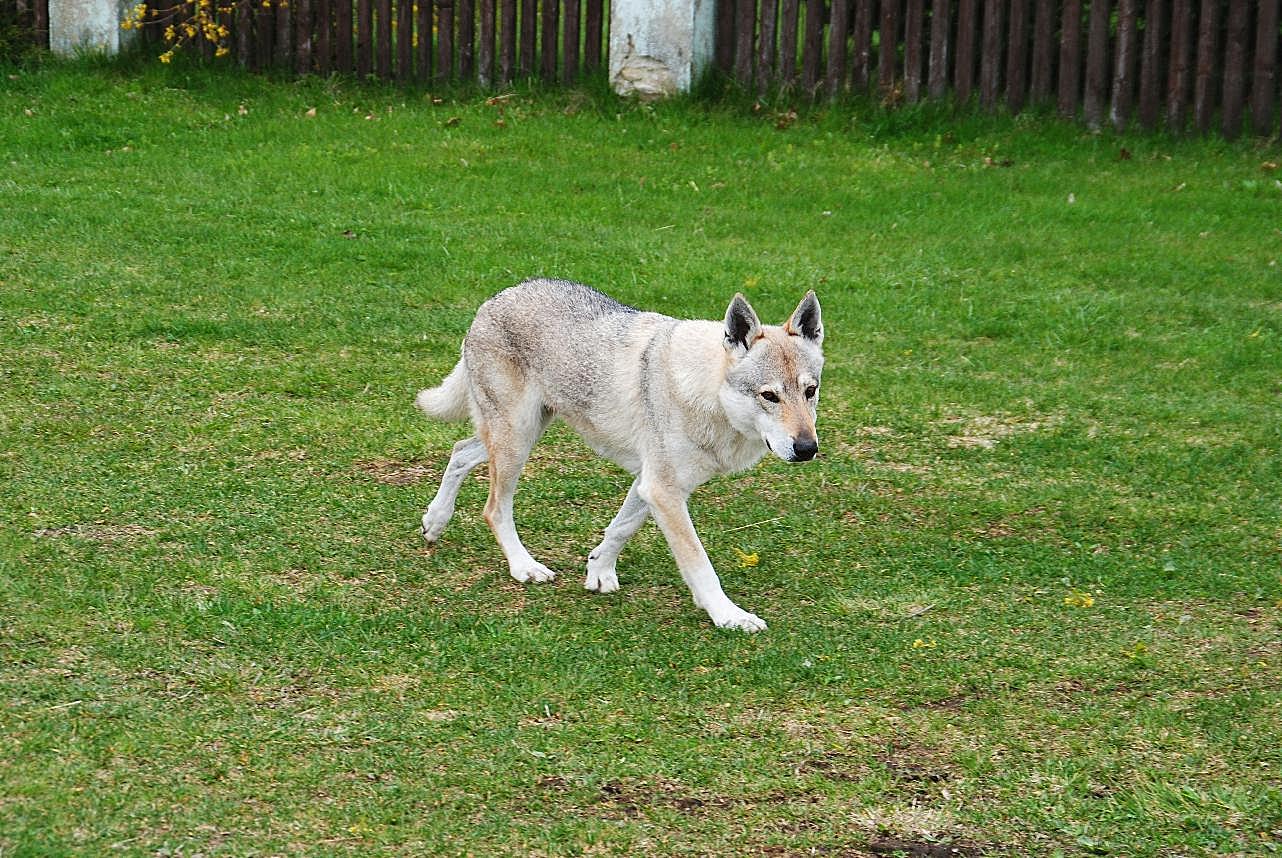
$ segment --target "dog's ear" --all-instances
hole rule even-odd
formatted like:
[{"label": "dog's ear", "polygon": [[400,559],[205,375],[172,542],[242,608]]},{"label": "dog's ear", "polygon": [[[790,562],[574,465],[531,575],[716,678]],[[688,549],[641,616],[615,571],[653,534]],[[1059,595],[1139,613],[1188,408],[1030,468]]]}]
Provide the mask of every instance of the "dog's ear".
[{"label": "dog's ear", "polygon": [[727,350],[733,353],[746,353],[760,334],[761,324],[756,313],[741,293],[736,293],[726,312],[724,343]]},{"label": "dog's ear", "polygon": [[785,331],[789,334],[803,337],[812,341],[817,345],[821,344],[823,339],[823,331],[820,306],[816,295],[813,291],[809,291],[799,304],[795,311],[784,325]]}]

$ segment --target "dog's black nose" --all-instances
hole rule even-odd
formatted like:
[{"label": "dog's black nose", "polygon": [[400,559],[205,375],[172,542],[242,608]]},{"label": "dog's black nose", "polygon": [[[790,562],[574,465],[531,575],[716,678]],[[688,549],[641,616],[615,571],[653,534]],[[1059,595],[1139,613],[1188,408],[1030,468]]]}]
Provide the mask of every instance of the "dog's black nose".
[{"label": "dog's black nose", "polygon": [[795,440],[793,448],[793,461],[799,462],[812,460],[818,452],[818,444],[816,439],[809,439],[803,438]]}]

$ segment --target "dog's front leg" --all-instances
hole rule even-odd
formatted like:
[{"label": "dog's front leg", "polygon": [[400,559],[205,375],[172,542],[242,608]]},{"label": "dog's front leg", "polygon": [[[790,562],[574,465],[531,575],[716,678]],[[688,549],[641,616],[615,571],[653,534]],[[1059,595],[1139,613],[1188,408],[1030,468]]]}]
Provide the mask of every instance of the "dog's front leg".
[{"label": "dog's front leg", "polygon": [[766,623],[755,615],[739,608],[725,594],[713,567],[696,533],[686,505],[688,494],[643,478],[639,483],[639,493],[649,506],[651,514],[664,534],[684,579],[691,591],[695,604],[706,611],[716,626],[754,632],[766,629]]}]

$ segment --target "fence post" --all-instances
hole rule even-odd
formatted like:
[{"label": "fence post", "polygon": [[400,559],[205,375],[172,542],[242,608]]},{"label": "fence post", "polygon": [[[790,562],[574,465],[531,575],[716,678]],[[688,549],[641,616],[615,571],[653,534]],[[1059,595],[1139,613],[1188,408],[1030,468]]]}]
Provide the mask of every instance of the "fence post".
[{"label": "fence post", "polygon": [[115,54],[131,42],[137,30],[122,30],[121,25],[127,17],[132,4],[123,0],[48,0],[49,47],[56,54],[73,55],[79,51],[86,50]]},{"label": "fence post", "polygon": [[643,98],[655,98],[689,90],[710,64],[713,56],[715,21],[715,0],[616,0],[610,4],[609,78],[613,89],[623,95],[635,94]]}]

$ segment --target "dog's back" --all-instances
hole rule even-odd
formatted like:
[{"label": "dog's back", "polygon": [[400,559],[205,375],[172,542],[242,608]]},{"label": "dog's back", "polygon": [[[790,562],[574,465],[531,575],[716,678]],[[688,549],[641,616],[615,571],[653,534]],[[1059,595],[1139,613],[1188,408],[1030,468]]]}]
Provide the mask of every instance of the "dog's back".
[{"label": "dog's back", "polygon": [[[503,291],[481,306],[464,342],[464,359],[479,412],[512,411],[511,395],[538,400],[546,419],[559,416],[572,426],[596,452],[635,472],[639,465],[637,446],[646,432],[644,414],[637,397],[644,360],[640,357],[656,331],[678,321],[656,313],[637,311],[583,284],[556,280],[530,280]],[[506,396],[491,395],[500,389]]]},{"label": "dog's back", "polygon": [[555,411],[588,407],[593,391],[599,388],[597,368],[611,345],[620,341],[635,318],[645,315],[584,284],[563,280],[531,279],[501,291],[481,305],[464,340],[463,358],[439,387],[420,391],[415,402],[429,416],[441,420],[460,420],[469,416],[469,401],[477,391],[469,391],[469,382],[481,366],[499,366],[522,385],[535,380],[550,400],[545,405]]}]

